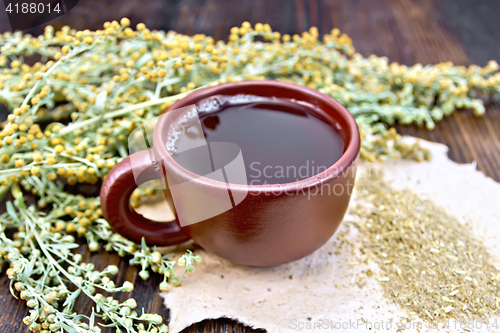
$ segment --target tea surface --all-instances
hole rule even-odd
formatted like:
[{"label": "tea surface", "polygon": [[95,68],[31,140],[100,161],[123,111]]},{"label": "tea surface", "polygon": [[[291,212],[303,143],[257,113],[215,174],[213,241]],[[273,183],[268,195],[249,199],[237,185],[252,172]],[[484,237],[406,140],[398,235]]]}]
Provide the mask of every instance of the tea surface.
[{"label": "tea surface", "polygon": [[260,98],[256,100],[247,102],[235,96],[227,98],[221,105],[207,104],[199,106],[198,113],[206,140],[209,144],[219,142],[230,142],[236,144],[241,150],[246,170],[247,182],[254,185],[288,183],[314,176],[334,164],[342,155],[344,151],[344,140],[335,127],[336,125],[314,113],[306,106],[292,100],[271,98]]}]

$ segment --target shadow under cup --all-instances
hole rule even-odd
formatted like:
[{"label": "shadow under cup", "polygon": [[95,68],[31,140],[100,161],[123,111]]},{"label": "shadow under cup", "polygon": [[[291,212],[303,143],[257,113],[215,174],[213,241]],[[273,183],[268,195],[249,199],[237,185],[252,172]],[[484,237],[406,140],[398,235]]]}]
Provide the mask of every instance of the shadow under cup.
[{"label": "shadow under cup", "polygon": [[[273,266],[299,259],[313,252],[324,244],[335,232],[343,219],[353,190],[360,146],[359,132],[355,120],[345,107],[330,97],[317,91],[294,84],[275,81],[243,81],[206,88],[195,91],[172,105],[156,124],[153,136],[153,149],[134,154],[135,160],[144,161],[140,175],[134,178],[129,156],[121,162],[107,175],[101,190],[101,204],[104,216],[115,231],[138,243],[143,237],[149,245],[172,245],[191,238],[206,250],[233,262],[253,266]],[[240,94],[291,99],[309,103],[315,107],[312,111],[340,127],[339,133],[344,138],[345,148],[341,158],[327,169],[311,177],[290,183],[259,185],[247,185],[221,181],[196,174],[177,163],[167,149],[167,143],[173,129],[172,124],[177,124],[182,114],[174,115],[173,111],[188,106],[215,95],[233,96]],[[131,210],[128,201],[137,184],[156,178],[166,179],[168,185],[165,190],[166,197],[174,206],[177,219],[174,223],[161,223],[148,220]]]}]

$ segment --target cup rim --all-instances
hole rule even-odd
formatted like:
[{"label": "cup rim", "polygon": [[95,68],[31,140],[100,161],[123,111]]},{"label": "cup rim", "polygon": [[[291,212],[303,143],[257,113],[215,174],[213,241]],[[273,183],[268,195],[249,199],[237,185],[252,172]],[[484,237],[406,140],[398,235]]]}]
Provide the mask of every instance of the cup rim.
[{"label": "cup rim", "polygon": [[[340,102],[325,94],[313,89],[293,83],[271,80],[254,80],[233,82],[203,88],[194,91],[172,104],[158,120],[153,132],[153,148],[159,159],[171,169],[178,173],[183,174],[188,179],[201,183],[206,186],[225,189],[229,186],[232,191],[239,190],[248,192],[253,191],[284,191],[311,188],[320,184],[329,183],[344,173],[357,159],[360,149],[360,138],[358,125],[350,112]],[[168,129],[170,118],[164,114],[170,111],[195,104],[201,100],[216,95],[225,95],[224,90],[239,90],[244,94],[247,87],[272,88],[278,88],[283,90],[296,91],[315,101],[320,101],[331,106],[347,124],[346,128],[342,128],[341,132],[349,131],[346,147],[340,159],[323,171],[310,177],[295,182],[268,184],[244,184],[228,183],[212,179],[195,173],[183,167],[177,163],[167,150],[164,138],[164,134]]]}]

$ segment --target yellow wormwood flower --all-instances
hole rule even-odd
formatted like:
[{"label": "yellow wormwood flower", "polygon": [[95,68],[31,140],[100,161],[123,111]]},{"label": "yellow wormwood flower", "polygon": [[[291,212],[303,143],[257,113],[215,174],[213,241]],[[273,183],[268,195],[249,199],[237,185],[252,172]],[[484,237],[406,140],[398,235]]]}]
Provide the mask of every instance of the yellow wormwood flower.
[{"label": "yellow wormwood flower", "polygon": [[120,24],[125,27],[126,27],[130,25],[130,20],[127,18],[125,17],[120,20]]},{"label": "yellow wormwood flower", "polygon": [[62,153],[64,150],[64,146],[62,145],[58,145],[55,147],[55,151],[58,153]]}]

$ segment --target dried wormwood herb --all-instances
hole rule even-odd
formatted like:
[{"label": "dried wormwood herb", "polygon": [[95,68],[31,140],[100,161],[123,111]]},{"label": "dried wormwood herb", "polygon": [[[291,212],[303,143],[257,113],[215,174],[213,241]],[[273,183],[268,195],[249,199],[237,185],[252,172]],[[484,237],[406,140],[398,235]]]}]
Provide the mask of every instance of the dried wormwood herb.
[{"label": "dried wormwood herb", "polygon": [[353,211],[360,218],[360,222],[354,224],[359,230],[364,245],[372,251],[384,275],[378,277],[388,297],[394,300],[411,314],[429,321],[452,319],[484,319],[500,314],[500,271],[494,266],[492,258],[483,244],[471,234],[469,229],[455,218],[427,199],[423,199],[410,191],[391,188],[375,171],[365,173],[358,183],[360,203]]}]

